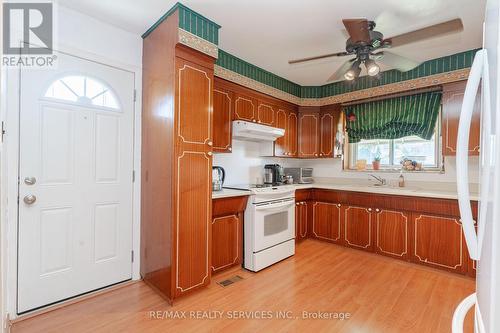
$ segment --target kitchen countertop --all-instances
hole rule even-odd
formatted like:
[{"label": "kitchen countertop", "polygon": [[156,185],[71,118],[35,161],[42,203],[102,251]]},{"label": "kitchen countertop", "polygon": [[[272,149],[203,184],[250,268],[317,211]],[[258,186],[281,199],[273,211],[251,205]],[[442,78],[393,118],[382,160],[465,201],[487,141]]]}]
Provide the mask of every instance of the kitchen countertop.
[{"label": "kitchen countertop", "polygon": [[231,197],[244,196],[251,195],[251,192],[247,190],[242,190],[228,189],[224,188],[220,191],[213,191],[212,194],[212,199],[216,199],[223,198]]},{"label": "kitchen countertop", "polygon": [[[332,178],[330,179],[322,179],[310,184],[294,184],[297,190],[304,189],[320,189],[346,191],[394,195],[422,197],[430,198],[451,199],[457,199],[456,183],[422,182],[412,182],[401,188],[395,183],[389,182],[389,185],[379,186],[375,186],[373,182],[364,180],[341,178]],[[221,191],[213,192],[212,199],[246,195],[251,195],[250,191],[242,190],[224,189]],[[471,200],[475,201],[479,201],[479,195],[476,188],[472,185],[470,196]]]},{"label": "kitchen countertop", "polygon": [[[431,198],[450,199],[457,199],[458,197],[456,190],[449,189],[445,188],[441,189],[423,188],[415,186],[406,186],[401,188],[397,186],[390,185],[380,186],[355,184],[351,185],[344,184],[322,183],[314,183],[310,184],[295,184],[297,190],[302,189],[310,189],[314,188],[319,189],[335,190],[346,191],[361,192],[377,194],[399,195],[404,196],[410,196]],[[474,201],[478,201],[479,195],[475,193],[471,193],[470,198]]]}]

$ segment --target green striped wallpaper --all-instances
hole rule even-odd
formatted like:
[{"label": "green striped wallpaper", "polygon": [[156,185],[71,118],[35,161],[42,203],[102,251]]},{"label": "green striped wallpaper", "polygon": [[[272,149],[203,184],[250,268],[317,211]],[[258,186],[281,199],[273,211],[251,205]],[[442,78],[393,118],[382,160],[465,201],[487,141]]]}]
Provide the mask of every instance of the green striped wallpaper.
[{"label": "green striped wallpaper", "polygon": [[301,97],[301,86],[258,67],[247,62],[220,49],[219,48],[218,58],[216,64],[224,68],[272,87],[288,93],[298,97]]},{"label": "green striped wallpaper", "polygon": [[219,49],[219,58],[216,64],[222,67],[265,84],[299,97],[304,98],[320,98],[332,96],[354,91],[383,85],[427,76],[470,67],[477,49],[467,51],[427,61],[410,71],[406,72],[400,72],[396,70],[391,70],[382,72],[380,79],[367,76],[361,77],[354,81],[342,81],[320,86],[301,86],[249,63]]},{"label": "green striped wallpaper", "polygon": [[152,26],[142,35],[142,39],[146,37],[162,22],[177,10],[179,11],[179,28],[187,31],[214,44],[218,45],[218,33],[220,26],[214,22],[188,8],[180,3],[177,3]]}]

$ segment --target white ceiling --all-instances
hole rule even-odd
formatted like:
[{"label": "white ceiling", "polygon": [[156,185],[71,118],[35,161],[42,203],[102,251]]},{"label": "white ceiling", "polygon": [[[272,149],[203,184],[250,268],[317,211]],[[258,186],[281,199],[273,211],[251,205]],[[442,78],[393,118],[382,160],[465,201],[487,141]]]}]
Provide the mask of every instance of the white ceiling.
[{"label": "white ceiling", "polygon": [[[417,61],[423,61],[479,47],[482,43],[482,23],[484,15],[485,0],[336,0],[182,0],[183,4],[221,25],[219,44],[220,48],[251,63],[301,85],[324,85],[327,79],[347,58],[333,58],[296,65],[288,65],[287,60],[335,52],[345,51],[345,37],[342,31],[342,18],[355,18],[364,17],[375,20],[377,24],[376,30],[389,37],[458,17],[462,19],[464,26],[463,32],[392,49],[390,51]],[[58,0],[59,4],[82,12],[139,35],[146,31],[159,17],[175,4],[176,0]]]}]

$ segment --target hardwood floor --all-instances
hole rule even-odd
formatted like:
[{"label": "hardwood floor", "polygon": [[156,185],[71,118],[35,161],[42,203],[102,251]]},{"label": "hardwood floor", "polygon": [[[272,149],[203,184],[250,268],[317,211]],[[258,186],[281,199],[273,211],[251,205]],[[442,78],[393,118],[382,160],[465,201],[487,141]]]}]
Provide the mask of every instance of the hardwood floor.
[{"label": "hardwood floor", "polygon": [[[11,332],[248,332],[392,332],[450,332],[453,312],[458,303],[475,289],[475,281],[469,278],[311,239],[307,239],[297,245],[295,256],[256,274],[244,270],[238,267],[214,276],[210,285],[205,289],[177,300],[172,307],[142,282],[137,283],[31,318],[14,323]],[[302,311],[313,313],[350,313],[349,319],[302,319]],[[221,319],[191,319],[191,311],[225,311]],[[257,313],[274,317],[270,319],[228,319],[229,316]],[[237,274],[245,279],[225,287],[219,286],[216,282]],[[293,319],[276,318],[276,311],[291,311]],[[472,315],[468,314],[465,332],[472,332]],[[167,318],[168,311],[179,316],[184,313],[189,319]]]}]

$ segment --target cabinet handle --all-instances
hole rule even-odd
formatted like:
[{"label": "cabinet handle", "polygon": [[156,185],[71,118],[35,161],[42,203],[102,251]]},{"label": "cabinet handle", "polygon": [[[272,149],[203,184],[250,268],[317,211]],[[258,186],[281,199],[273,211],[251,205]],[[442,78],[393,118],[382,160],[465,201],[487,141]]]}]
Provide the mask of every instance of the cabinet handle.
[{"label": "cabinet handle", "polygon": [[207,144],[207,145],[211,147],[212,145],[213,147],[213,142],[212,141],[208,141]]},{"label": "cabinet handle", "polygon": [[296,204],[297,206],[300,205],[300,202],[297,202]]},{"label": "cabinet handle", "polygon": [[322,152],[321,154],[320,152],[320,156],[323,156]]},{"label": "cabinet handle", "polygon": [[208,157],[209,156],[212,156],[213,155],[212,152],[207,152]]},{"label": "cabinet handle", "polygon": [[229,146],[228,151],[232,151],[232,147],[230,147]]},{"label": "cabinet handle", "polygon": [[376,208],[378,209],[375,209],[376,212],[380,212],[380,209]]},{"label": "cabinet handle", "polygon": [[372,208],[368,208],[368,211],[371,212],[372,210]]},{"label": "cabinet handle", "polygon": [[341,204],[339,204],[335,205],[339,208],[341,207]]},{"label": "cabinet handle", "polygon": [[259,119],[258,123],[260,124],[261,122]]},{"label": "cabinet handle", "polygon": [[254,119],[251,121],[256,122],[256,120]]},{"label": "cabinet handle", "polygon": [[317,152],[315,155],[316,156],[318,156]]}]

